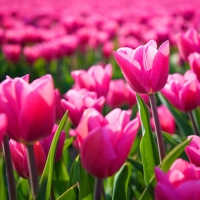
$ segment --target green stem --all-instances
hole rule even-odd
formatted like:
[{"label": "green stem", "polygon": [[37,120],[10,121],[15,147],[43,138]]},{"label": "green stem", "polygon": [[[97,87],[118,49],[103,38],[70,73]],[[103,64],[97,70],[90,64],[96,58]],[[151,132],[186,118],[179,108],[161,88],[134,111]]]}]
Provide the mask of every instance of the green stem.
[{"label": "green stem", "polygon": [[157,110],[156,102],[154,94],[151,94],[149,95],[151,107],[154,120],[155,124],[155,129],[157,140],[158,147],[159,153],[160,162],[164,159],[165,155],[165,150],[163,138],[160,124]]},{"label": "green stem", "polygon": [[9,140],[7,135],[5,135],[3,139],[2,146],[3,148],[4,160],[5,158],[6,173],[8,185],[9,197],[10,200],[17,200],[17,195],[15,183],[13,171],[13,169],[11,157],[9,144]]},{"label": "green stem", "polygon": [[102,193],[104,198],[104,192],[103,183],[103,179],[101,179],[97,177],[95,179],[95,187],[94,196],[94,200],[101,200],[101,199]]},{"label": "green stem", "polygon": [[29,174],[29,175],[31,187],[33,198],[34,200],[36,197],[38,186],[38,179],[37,170],[35,162],[34,150],[33,145],[26,145],[27,149],[28,166]]},{"label": "green stem", "polygon": [[194,133],[198,136],[200,136],[197,126],[195,122],[194,117],[192,113],[193,112],[188,112],[188,117],[189,115],[190,120],[192,123]]}]

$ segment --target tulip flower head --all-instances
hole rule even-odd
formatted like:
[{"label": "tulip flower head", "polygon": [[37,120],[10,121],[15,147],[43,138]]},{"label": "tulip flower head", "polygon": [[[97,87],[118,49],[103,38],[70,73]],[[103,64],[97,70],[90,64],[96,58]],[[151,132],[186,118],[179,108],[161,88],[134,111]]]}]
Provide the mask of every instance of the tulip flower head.
[{"label": "tulip flower head", "polygon": [[14,78],[14,79],[7,77],[0,85],[0,112],[6,113],[8,121],[8,135],[10,138],[20,142],[28,144],[32,144],[37,141],[49,135],[55,122],[55,97],[53,81],[51,75],[46,75],[35,80],[30,84],[27,81],[27,76],[20,78]]},{"label": "tulip flower head", "polygon": [[192,139],[190,143],[185,149],[185,151],[191,163],[199,167],[200,167],[200,137],[195,135],[190,135],[192,136],[188,136],[188,139]]},{"label": "tulip flower head", "polygon": [[1,145],[3,138],[6,133],[8,124],[7,117],[3,112],[1,115],[0,113],[0,148],[1,146]]},{"label": "tulip flower head", "polygon": [[117,51],[113,52],[115,59],[120,67],[125,79],[129,85],[135,92],[139,93],[148,94],[152,94],[157,92],[161,90],[165,85],[167,80],[169,69],[169,42],[167,41],[162,44],[157,51],[157,45],[154,40],[150,40],[146,45],[140,46],[134,50],[130,48],[126,47],[120,48]]},{"label": "tulip flower head", "polygon": [[170,75],[169,75],[167,83],[163,89],[161,91],[162,94],[167,98],[170,103],[178,109],[184,112],[188,112],[196,108],[200,105],[200,89],[198,80],[195,74],[191,71],[188,71],[183,75],[177,73]]},{"label": "tulip flower head", "polygon": [[101,178],[105,178],[112,175],[122,166],[126,159],[131,148],[133,142],[139,129],[140,125],[138,118],[130,121],[130,116],[131,112],[127,111],[123,111],[120,109],[115,109],[108,114],[105,118],[96,110],[93,108],[88,108],[85,112],[81,119],[79,125],[75,131],[77,136],[81,154],[81,159],[83,167],[90,173],[95,176]]},{"label": "tulip flower head", "polygon": [[198,79],[199,83],[200,81],[200,54],[195,52],[195,53],[190,54],[188,58],[190,66],[192,70],[196,75]]},{"label": "tulip flower head", "polygon": [[157,167],[156,166],[155,171],[157,182],[157,183],[155,191],[155,199],[158,200],[186,200],[190,199],[191,200],[195,200],[200,199],[200,189],[199,191],[200,183],[200,169],[199,167],[195,167],[195,165],[191,164],[184,160],[179,158],[173,164],[170,169],[166,174],[163,172]]}]

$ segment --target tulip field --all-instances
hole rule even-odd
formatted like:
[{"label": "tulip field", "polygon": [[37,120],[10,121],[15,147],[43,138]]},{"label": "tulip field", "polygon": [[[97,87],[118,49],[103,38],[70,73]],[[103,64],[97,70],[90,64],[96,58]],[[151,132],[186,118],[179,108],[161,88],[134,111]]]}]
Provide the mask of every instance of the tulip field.
[{"label": "tulip field", "polygon": [[0,189],[0,200],[200,200],[200,19],[200,0],[170,0],[166,1],[158,0],[151,1],[139,0],[100,1],[90,0],[42,0],[0,0]]}]

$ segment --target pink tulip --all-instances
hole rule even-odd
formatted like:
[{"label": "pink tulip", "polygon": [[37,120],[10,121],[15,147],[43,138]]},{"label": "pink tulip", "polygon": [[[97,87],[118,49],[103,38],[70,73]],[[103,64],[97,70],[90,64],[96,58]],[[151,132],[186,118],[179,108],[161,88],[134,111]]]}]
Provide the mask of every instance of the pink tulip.
[{"label": "pink tulip", "polygon": [[176,73],[172,75],[169,75],[167,83],[165,86],[161,91],[162,94],[167,98],[170,103],[178,109],[184,112],[187,112],[192,110],[196,108],[200,105],[200,90],[199,83],[195,74],[191,71],[188,71],[183,75]]},{"label": "pink tulip", "polygon": [[111,107],[113,108],[120,107],[124,105],[125,105],[128,93],[125,81],[122,79],[118,79],[116,80],[111,80],[107,96],[106,97],[106,104]]},{"label": "pink tulip", "polygon": [[174,163],[166,174],[163,172],[157,167],[155,169],[157,183],[155,191],[155,199],[158,200],[188,200],[188,199],[192,200],[196,200],[200,199],[200,189],[199,191],[200,183],[200,168],[193,165],[184,160],[179,158]]},{"label": "pink tulip", "polygon": [[71,74],[75,82],[76,89],[77,88],[84,88],[90,91],[93,91],[97,93],[99,98],[101,96],[106,96],[109,88],[109,84],[111,79],[112,73],[112,66],[109,64],[105,66],[105,68],[100,65],[95,65],[89,68],[88,71],[84,70],[77,70],[72,72]]},{"label": "pink tulip", "polygon": [[97,98],[97,94],[94,92],[87,91],[86,89],[77,90],[71,89],[65,95],[66,100],[64,99],[61,100],[61,104],[64,110],[69,110],[69,117],[73,125],[77,126],[83,113],[85,109],[92,107],[96,109],[101,112],[102,109],[105,101],[105,99],[103,96],[99,98]]},{"label": "pink tulip", "polygon": [[[164,131],[170,134],[174,134],[175,132],[176,127],[175,120],[173,116],[167,108],[163,105],[159,106],[158,105],[157,109],[160,123],[162,131]],[[150,122],[152,129],[155,130],[155,126],[153,117],[151,117]]]},{"label": "pink tulip", "polygon": [[75,130],[80,148],[82,165],[88,172],[97,177],[101,178],[105,178],[114,174],[122,165],[125,161],[131,148],[133,142],[135,138],[139,128],[139,122],[138,118],[130,121],[131,112],[127,111],[123,111],[120,109],[115,109],[108,114],[105,118],[96,110],[92,108],[88,108],[85,112],[76,130]]},{"label": "pink tulip", "polygon": [[0,148],[1,146],[1,145],[3,138],[7,131],[8,121],[7,120],[7,116],[3,113],[1,114],[0,115]]},{"label": "pink tulip", "polygon": [[179,33],[177,36],[177,44],[181,58],[182,58],[186,61],[188,61],[188,58],[189,54],[196,52],[200,53],[200,37],[196,29],[191,28],[185,33]]},{"label": "pink tulip", "polygon": [[20,58],[21,50],[21,46],[17,44],[6,44],[2,46],[2,52],[7,60],[13,62],[18,62]]},{"label": "pink tulip", "polygon": [[56,109],[56,120],[59,120],[57,121],[61,120],[64,114],[65,113],[63,108],[61,104],[61,95],[59,89],[55,89],[55,95]]},{"label": "pink tulip", "polygon": [[51,75],[46,75],[35,80],[30,84],[27,81],[27,76],[20,78],[14,78],[14,79],[7,77],[0,85],[0,112],[6,113],[8,120],[8,135],[10,138],[23,143],[29,143],[31,144],[49,135],[55,122],[55,97],[53,81]]},{"label": "pink tulip", "polygon": [[[9,142],[12,159],[12,162],[15,169],[20,176],[24,178],[29,178],[28,165],[26,149],[26,147],[24,144],[20,143],[17,142],[11,139]],[[44,150],[40,142],[36,142],[33,147],[34,147],[34,152],[36,164],[37,171],[38,175],[41,175],[43,171],[46,161],[46,155]]]},{"label": "pink tulip", "polygon": [[200,54],[195,52],[195,53],[190,54],[188,58],[190,66],[193,71],[196,75],[200,83]]},{"label": "pink tulip", "polygon": [[169,68],[169,42],[167,41],[161,45],[157,51],[157,45],[154,40],[150,40],[146,45],[140,46],[134,50],[126,47],[118,49],[117,51],[113,53],[116,60],[121,69],[124,76],[126,80],[129,85],[135,92],[139,93],[150,94],[155,93],[162,89],[165,85],[167,80]]},{"label": "pink tulip", "polygon": [[188,136],[188,139],[192,139],[190,143],[185,149],[185,151],[191,163],[197,166],[198,167],[200,167],[200,137],[195,135],[190,135],[192,136]]},{"label": "pink tulip", "polygon": [[[56,123],[53,127],[51,134],[42,140],[40,140],[40,142],[46,154],[47,157],[51,146],[52,141],[57,130],[58,126]],[[62,157],[62,153],[65,140],[66,136],[66,133],[63,131],[61,131],[57,146],[55,158],[55,161],[57,161]]]}]

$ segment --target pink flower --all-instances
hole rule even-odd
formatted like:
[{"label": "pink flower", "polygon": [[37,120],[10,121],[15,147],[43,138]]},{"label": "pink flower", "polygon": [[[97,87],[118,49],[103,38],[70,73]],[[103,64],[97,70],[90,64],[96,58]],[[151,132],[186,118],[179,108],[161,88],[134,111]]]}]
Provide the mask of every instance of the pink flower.
[{"label": "pink flower", "polygon": [[191,28],[185,33],[179,33],[177,36],[177,44],[181,58],[182,58],[186,61],[188,61],[188,58],[189,54],[196,52],[200,53],[200,37],[196,29]]},{"label": "pink flower", "polygon": [[96,110],[92,108],[88,108],[85,112],[76,130],[75,130],[80,148],[82,165],[88,172],[97,177],[101,178],[105,178],[114,174],[122,165],[125,161],[131,148],[133,142],[135,138],[139,128],[139,122],[138,118],[130,121],[131,112],[127,111],[123,111],[120,109],[115,109],[108,114],[105,118]]},{"label": "pink flower", "polygon": [[128,93],[125,81],[122,79],[118,79],[116,80],[111,80],[107,96],[106,97],[106,104],[113,108],[120,107],[126,104],[126,100]]},{"label": "pink flower", "polygon": [[150,94],[155,93],[162,89],[165,85],[167,80],[169,68],[169,42],[167,41],[161,45],[157,51],[157,45],[154,40],[150,40],[146,45],[140,46],[134,50],[126,47],[118,49],[117,51],[113,53],[116,60],[121,69],[125,79],[129,85],[135,92],[139,93]]},{"label": "pink flower", "polygon": [[61,95],[59,89],[55,89],[54,93],[55,91],[55,95],[56,109],[56,120],[59,120],[57,121],[61,120],[64,114],[65,113],[63,108],[61,104]]},{"label": "pink flower", "polygon": [[[26,150],[26,146],[24,144],[20,143],[17,142],[11,139],[9,142],[12,159],[12,162],[15,169],[20,176],[24,178],[29,178],[28,165]],[[44,150],[40,142],[36,142],[34,145],[34,152],[36,164],[37,171],[38,175],[41,175],[43,171],[46,161],[46,155]]]},{"label": "pink flower", "polygon": [[196,75],[200,83],[200,54],[195,52],[195,53],[190,54],[188,58],[190,65],[191,68]]},{"label": "pink flower", "polygon": [[195,135],[190,135],[192,136],[188,136],[188,139],[192,139],[190,143],[185,149],[185,151],[191,163],[199,167],[200,167],[200,137]]},{"label": "pink flower", "polygon": [[111,79],[112,73],[112,66],[109,64],[105,66],[105,68],[100,65],[96,65],[89,68],[88,71],[84,70],[77,70],[72,72],[71,74],[75,82],[75,87],[78,89],[84,88],[90,91],[93,91],[97,93],[98,95],[98,97],[103,96],[105,97],[107,94],[109,88],[109,84]]},{"label": "pink flower", "polygon": [[93,107],[94,108],[101,112],[102,109],[105,101],[105,99],[103,96],[99,98],[97,98],[97,94],[94,92],[87,91],[86,89],[77,90],[71,89],[65,95],[66,100],[64,99],[61,100],[61,104],[64,109],[65,110],[69,110],[69,117],[73,125],[77,126],[83,113],[85,109]]},{"label": "pink flower", "polygon": [[17,44],[6,44],[2,46],[2,52],[7,60],[13,62],[18,62],[20,58],[21,50],[21,46]]},{"label": "pink flower", "polygon": [[6,113],[8,120],[8,136],[13,139],[20,142],[25,143],[33,143],[49,135],[55,122],[55,97],[53,81],[51,75],[46,75],[35,80],[30,84],[27,81],[27,76],[20,78],[16,78],[12,79],[8,77],[0,84],[0,112]]},{"label": "pink flower", "polygon": [[167,83],[163,89],[161,91],[162,94],[167,98],[170,103],[178,109],[184,112],[186,112],[190,111],[194,109],[200,105],[200,92],[199,83],[195,74],[191,71],[188,71],[183,75],[176,73],[172,75],[169,75]]},{"label": "pink flower", "polygon": [[[174,134],[175,132],[176,127],[175,122],[175,120],[173,116],[167,108],[163,105],[159,106],[158,105],[157,109],[160,123],[162,131],[164,131],[170,134]],[[155,130],[155,126],[153,117],[151,117],[150,122],[152,129]]]},{"label": "pink flower", "polygon": [[8,121],[7,120],[7,116],[3,113],[1,113],[0,116],[0,146],[1,148],[1,144],[3,140],[3,138],[7,131]]},{"label": "pink flower", "polygon": [[177,159],[166,174],[163,172],[157,167],[155,169],[157,183],[155,191],[155,199],[158,200],[188,200],[188,199],[192,200],[196,200],[200,199],[200,189],[199,191],[200,183],[200,168],[193,165],[182,159]]},{"label": "pink flower", "polygon": [[[42,140],[40,140],[40,142],[46,154],[47,157],[51,146],[52,141],[57,130],[58,126],[56,123],[53,127],[51,134]],[[62,153],[65,139],[66,137],[66,133],[63,131],[61,131],[57,146],[55,158],[55,161],[57,161],[62,157]]]}]

